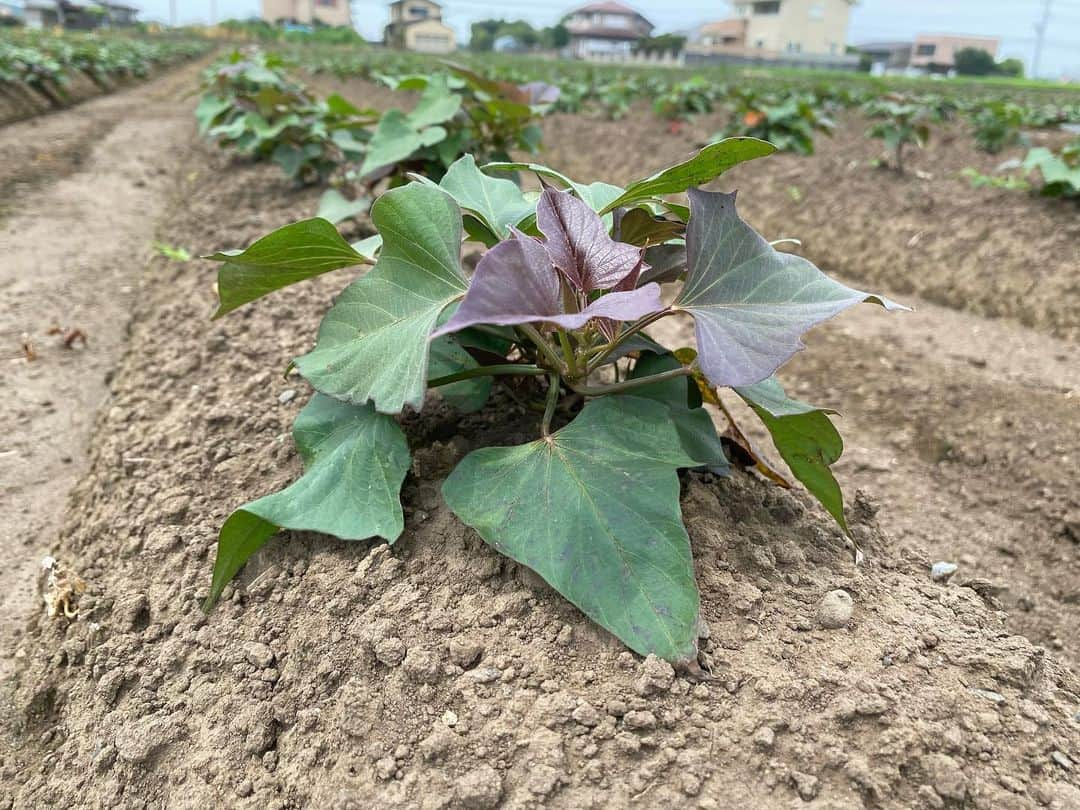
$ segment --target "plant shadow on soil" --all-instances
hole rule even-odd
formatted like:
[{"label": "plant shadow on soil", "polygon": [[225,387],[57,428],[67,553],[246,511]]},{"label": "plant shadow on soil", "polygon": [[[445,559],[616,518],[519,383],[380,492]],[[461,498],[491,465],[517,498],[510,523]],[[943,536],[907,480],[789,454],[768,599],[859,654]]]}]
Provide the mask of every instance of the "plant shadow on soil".
[{"label": "plant shadow on soil", "polygon": [[[157,261],[142,280],[129,349],[111,383],[111,399],[100,415],[89,471],[72,495],[59,553],[89,582],[78,622],[34,618],[24,638],[18,675],[0,691],[4,713],[3,784],[17,806],[473,807],[778,806],[863,807],[1080,807],[1077,710],[1080,681],[1037,646],[1006,631],[1002,616],[973,589],[928,582],[928,555],[888,539],[867,496],[852,498],[852,528],[868,559],[856,568],[837,530],[805,494],[782,491],[742,473],[725,480],[691,473],[684,477],[683,514],[693,546],[707,630],[701,653],[714,678],[698,683],[677,676],[661,661],[634,657],[526,570],[498,556],[450,514],[438,494],[443,475],[475,443],[533,438],[535,418],[528,414],[508,432],[493,409],[459,419],[441,407],[404,421],[415,447],[412,473],[405,486],[406,531],[395,547],[283,534],[256,556],[210,617],[198,608],[207,591],[218,527],[232,508],[291,480],[300,470],[287,430],[305,395],[283,402],[304,383],[275,372],[311,345],[318,318],[348,278],[339,272],[257,303],[214,324],[211,268]],[[202,253],[248,243],[286,221],[311,215],[316,194],[286,188],[275,167],[234,165],[200,146],[187,158],[167,236]],[[816,613],[823,595],[840,587],[852,595],[855,613],[842,629],[823,629]]]}]

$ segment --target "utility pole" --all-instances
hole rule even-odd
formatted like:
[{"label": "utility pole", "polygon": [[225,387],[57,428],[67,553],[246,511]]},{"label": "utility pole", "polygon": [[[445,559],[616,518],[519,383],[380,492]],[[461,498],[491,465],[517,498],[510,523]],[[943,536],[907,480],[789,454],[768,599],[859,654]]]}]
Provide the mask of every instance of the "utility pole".
[{"label": "utility pole", "polygon": [[177,25],[177,0],[170,0],[169,6],[170,12],[170,27],[175,28]]},{"label": "utility pole", "polygon": [[1036,41],[1032,69],[1032,77],[1038,79],[1046,29],[1048,25],[1051,11],[1052,0],[1044,0],[1042,16],[1039,22],[1035,23],[1036,35]]},{"label": "utility pole", "polygon": [[218,22],[217,15],[217,5],[216,0],[210,0],[210,22],[211,26],[215,26]]}]

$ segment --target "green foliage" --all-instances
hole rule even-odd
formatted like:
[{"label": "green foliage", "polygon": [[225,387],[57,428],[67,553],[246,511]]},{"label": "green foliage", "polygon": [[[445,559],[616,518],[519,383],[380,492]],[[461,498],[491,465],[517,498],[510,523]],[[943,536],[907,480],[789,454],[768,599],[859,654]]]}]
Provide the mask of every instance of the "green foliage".
[{"label": "green foliage", "polygon": [[985,50],[976,48],[963,48],[954,54],[954,66],[958,75],[967,76],[986,76],[995,72],[996,64],[993,56]]},{"label": "green foliage", "polygon": [[0,35],[0,87],[19,84],[30,88],[44,96],[53,106],[62,106],[68,102],[67,89],[73,77],[81,74],[106,91],[111,90],[117,81],[148,76],[152,70],[197,56],[208,49],[208,43],[195,40],[147,39],[67,33],[59,35],[38,31],[8,30]]},{"label": "green foliage", "polygon": [[1038,170],[1043,182],[1040,192],[1043,196],[1074,199],[1080,197],[1080,137],[1065,146],[1057,153],[1044,147],[1031,149],[1024,160],[1023,168],[1028,171]]},{"label": "green foliage", "polygon": [[991,154],[997,154],[1006,148],[1023,142],[1021,130],[1024,120],[1024,110],[1017,105],[1000,101],[989,103],[981,107],[973,116],[974,136],[978,149]]},{"label": "green foliage", "polygon": [[813,154],[815,132],[830,134],[835,126],[819,107],[816,97],[809,94],[793,94],[782,95],[747,91],[735,93],[735,100],[732,106],[732,115],[726,128],[714,138],[741,135],[769,141],[780,151],[789,151],[805,155]]},{"label": "green foliage", "polygon": [[992,188],[1010,191],[1027,191],[1031,189],[1031,184],[1023,178],[1012,175],[986,175],[971,167],[967,167],[960,171],[961,176],[969,180],[970,184],[973,188]]},{"label": "green foliage", "polygon": [[[742,137],[712,144],[692,158],[625,187],[577,183],[548,167],[501,162],[486,171],[531,171],[548,183],[540,194],[524,194],[513,182],[486,174],[469,155],[451,165],[439,182],[420,178],[379,196],[370,215],[382,241],[351,246],[323,219],[286,226],[244,250],[219,253],[221,313],[308,276],[376,259],[374,267],[346,288],[323,319],[315,348],[294,363],[318,393],[297,419],[294,434],[306,471],[286,489],[240,507],[222,526],[209,603],[279,528],[316,531],[351,540],[377,535],[393,542],[402,531],[399,491],[410,459],[397,419],[405,410],[420,410],[432,390],[461,412],[484,408],[495,379],[515,376],[513,402],[485,418],[513,420],[540,411],[537,439],[518,446],[478,448],[461,461],[442,487],[447,506],[495,549],[532,568],[576,606],[635,650],[694,667],[700,611],[690,545],[679,511],[679,473],[689,468],[728,474],[730,464],[707,406],[731,420],[719,389],[732,386],[760,418],[792,472],[847,531],[840,488],[830,469],[843,447],[826,411],[789,399],[771,375],[800,348],[803,331],[861,301],[890,302],[834,282],[803,258],[779,253],[736,214],[733,195],[699,191],[728,168],[774,151],[768,143]],[[698,349],[667,350],[645,332],[657,320],[679,316],[696,320]],[[659,246],[677,255],[661,274],[685,285],[672,304],[664,304],[653,268],[641,261]],[[489,247],[469,278],[461,264],[462,237]],[[687,192],[689,207],[663,198]]]},{"label": "green foliage", "polygon": [[930,135],[930,122],[940,119],[940,114],[931,107],[914,100],[896,96],[889,96],[868,103],[864,108],[867,116],[877,121],[866,131],[869,137],[883,139],[887,150],[893,154],[893,168],[902,173],[904,169],[904,150],[909,144],[921,148],[928,142]]},{"label": "green foliage", "polygon": [[655,100],[653,109],[657,115],[666,120],[687,120],[697,115],[711,112],[713,95],[711,86],[705,78],[695,77],[674,85]]},{"label": "green foliage", "polygon": [[449,65],[449,73],[378,77],[395,89],[421,92],[412,111],[359,109],[337,94],[321,100],[288,74],[282,56],[253,49],[247,53],[237,52],[208,72],[196,114],[201,133],[241,155],[277,162],[288,176],[302,182],[325,182],[333,175],[363,188],[358,197],[384,178],[390,186],[401,184],[410,172],[437,179],[466,151],[486,161],[507,159],[512,150],[535,152],[541,139],[536,120],[550,108],[558,92],[544,85],[519,86],[486,78],[462,66]]}]

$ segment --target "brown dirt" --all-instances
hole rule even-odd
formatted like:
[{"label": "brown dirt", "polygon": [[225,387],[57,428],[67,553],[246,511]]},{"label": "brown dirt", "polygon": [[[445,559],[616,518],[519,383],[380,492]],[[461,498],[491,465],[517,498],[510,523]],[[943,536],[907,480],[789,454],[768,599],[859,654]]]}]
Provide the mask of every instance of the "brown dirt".
[{"label": "brown dirt", "polygon": [[[189,107],[181,101],[195,75],[188,67],[179,73],[60,114],[0,129],[0,153],[17,155],[29,146],[43,154],[66,155],[62,166],[54,163],[29,169],[47,173],[52,184],[37,191],[24,187],[10,198],[12,209],[0,225],[0,333],[3,381],[10,395],[0,399],[0,514],[0,546],[8,563],[0,572],[0,676],[10,670],[11,634],[21,627],[39,559],[50,550],[68,490],[85,471],[84,450],[96,411],[106,392],[106,380],[122,348],[139,266],[145,262],[172,183],[177,150],[185,148],[194,133]],[[1,172],[9,178],[27,170],[3,161]],[[70,349],[64,345],[65,336],[74,338]]]},{"label": "brown dirt", "polygon": [[7,216],[21,204],[19,195],[35,184],[64,177],[84,167],[94,148],[122,121],[140,119],[142,105],[149,104],[175,106],[197,86],[197,75],[207,60],[201,59],[165,73],[144,83],[133,84],[108,95],[92,97],[75,107],[38,115],[0,128],[0,153],[5,157],[0,163],[0,217]]},{"label": "brown dirt", "polygon": [[[844,412],[850,459],[840,478],[875,494],[851,498],[851,517],[868,561],[856,569],[837,532],[803,493],[786,493],[739,473],[728,481],[687,475],[683,499],[710,635],[702,644],[715,679],[695,685],[655,661],[637,660],[529,573],[492,552],[449,514],[438,493],[449,466],[501,424],[494,411],[461,419],[436,404],[405,423],[416,461],[405,487],[406,532],[395,547],[289,534],[258,554],[211,617],[201,615],[218,527],[232,507],[291,479],[299,469],[287,430],[305,395],[281,405],[279,394],[307,389],[275,371],[310,344],[318,317],[347,278],[333,274],[211,324],[213,269],[154,260],[138,284],[128,348],[97,421],[87,472],[75,487],[54,552],[89,583],[77,622],[33,615],[16,650],[17,673],[0,686],[0,807],[80,806],[423,807],[882,807],[1069,808],[1080,806],[1080,679],[1064,664],[1076,651],[1077,554],[1067,526],[1076,504],[1076,346],[1010,324],[929,306],[906,320],[864,308],[813,334],[810,348],[784,374],[791,391]],[[182,156],[160,238],[196,252],[243,244],[314,209],[317,192],[292,190],[275,167],[234,166],[204,146]],[[580,177],[596,177],[606,143],[564,120],[552,123],[549,161]],[[645,134],[625,147],[619,171],[639,175],[664,162],[666,147]],[[854,616],[844,629],[824,630],[816,614],[823,595],[841,587],[855,599]],[[785,187],[746,181],[744,207],[778,205]],[[929,581],[928,566],[947,551],[962,567],[948,586]],[[1015,632],[1056,633],[1063,649],[1050,653]],[[566,166],[550,156],[596,149]]]}]

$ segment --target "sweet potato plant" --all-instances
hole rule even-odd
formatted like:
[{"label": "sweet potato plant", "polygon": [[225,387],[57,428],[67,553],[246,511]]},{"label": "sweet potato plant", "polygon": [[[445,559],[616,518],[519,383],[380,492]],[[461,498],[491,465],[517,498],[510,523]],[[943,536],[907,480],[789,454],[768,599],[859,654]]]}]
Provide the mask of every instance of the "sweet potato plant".
[{"label": "sweet potato plant", "polygon": [[[294,436],[306,472],[287,488],[238,507],[221,529],[208,609],[248,558],[281,529],[316,531],[353,541],[379,536],[394,544],[405,528],[399,493],[410,464],[410,449],[397,418],[407,409],[422,409],[431,390],[462,412],[486,407],[494,382],[513,385],[514,397],[536,408],[536,439],[518,446],[478,448],[463,459],[442,486],[446,505],[496,550],[533,569],[577,607],[636,651],[693,667],[699,634],[699,602],[689,540],[680,515],[679,470],[729,471],[729,459],[706,404],[728,416],[725,398],[740,397],[762,421],[792,472],[846,530],[841,491],[830,469],[843,447],[827,411],[788,397],[772,374],[797,351],[806,330],[859,302],[894,303],[833,281],[806,259],[776,250],[737,215],[734,194],[699,190],[731,166],[775,151],[771,144],[746,137],[712,143],[691,159],[622,188],[604,183],[581,184],[543,165],[503,163],[478,168],[471,155],[456,161],[438,184],[422,178],[384,193],[370,211],[378,236],[350,246],[326,220],[314,219],[285,226],[244,250],[219,254],[219,315],[289,284],[339,268],[374,264],[342,292],[322,321],[314,348],[294,363],[317,392],[295,421]],[[663,318],[692,318],[697,348],[660,345],[646,331]],[[541,179],[542,191],[527,193],[498,173],[531,171]],[[472,240],[487,248],[471,276],[462,265],[462,244]],[[660,294],[663,281],[679,284],[672,297]],[[686,191],[689,206],[666,198]]]}]

